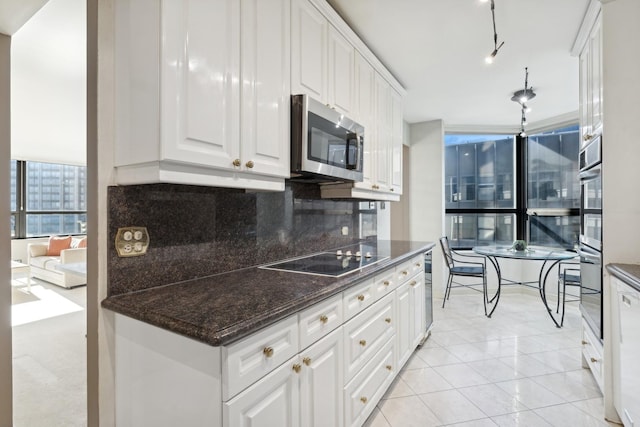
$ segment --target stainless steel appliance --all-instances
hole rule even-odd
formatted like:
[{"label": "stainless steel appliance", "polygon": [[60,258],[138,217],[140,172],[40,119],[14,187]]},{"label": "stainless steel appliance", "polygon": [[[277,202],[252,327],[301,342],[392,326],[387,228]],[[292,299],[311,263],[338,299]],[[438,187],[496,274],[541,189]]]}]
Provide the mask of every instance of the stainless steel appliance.
[{"label": "stainless steel appliance", "polygon": [[291,99],[291,167],[292,177],[304,177],[322,181],[362,181],[364,132],[364,127],[333,109],[305,95],[293,95]]},{"label": "stainless steel appliance", "polygon": [[348,250],[344,251],[340,250],[336,252],[324,252],[271,264],[259,267],[266,269],[299,273],[335,277],[339,277],[359,270],[365,267],[387,259],[389,257],[380,257],[367,252],[356,251],[352,252]]},{"label": "stainless steel appliance", "polygon": [[597,136],[582,148],[580,156],[581,209],[580,214],[580,223],[581,231],[579,248],[581,277],[581,294],[580,309],[583,316],[597,337],[603,340],[602,325],[602,303],[603,299],[602,288],[602,172],[601,146],[602,140],[601,136]]},{"label": "stainless steel appliance", "polygon": [[425,312],[426,328],[425,340],[430,336],[431,329],[433,322],[433,314],[432,291],[432,286],[433,282],[432,277],[432,251],[430,251],[425,254],[424,266],[425,268],[425,304],[426,308]]}]

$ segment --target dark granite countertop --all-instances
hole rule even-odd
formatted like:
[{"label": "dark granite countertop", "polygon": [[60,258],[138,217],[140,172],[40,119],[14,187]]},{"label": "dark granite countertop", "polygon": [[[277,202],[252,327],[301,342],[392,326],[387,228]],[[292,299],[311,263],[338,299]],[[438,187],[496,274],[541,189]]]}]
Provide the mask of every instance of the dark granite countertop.
[{"label": "dark granite countertop", "polygon": [[634,264],[615,264],[608,264],[606,267],[609,272],[616,277],[629,285],[640,292],[640,265]]},{"label": "dark granite countertop", "polygon": [[[435,245],[430,242],[396,241],[367,242],[374,255],[390,258],[339,278],[269,270],[253,267],[163,286],[109,297],[102,301],[102,306],[107,309],[214,346],[226,345],[369,278],[384,269],[404,261],[418,254],[432,249]],[[346,251],[359,245],[342,247]]]}]

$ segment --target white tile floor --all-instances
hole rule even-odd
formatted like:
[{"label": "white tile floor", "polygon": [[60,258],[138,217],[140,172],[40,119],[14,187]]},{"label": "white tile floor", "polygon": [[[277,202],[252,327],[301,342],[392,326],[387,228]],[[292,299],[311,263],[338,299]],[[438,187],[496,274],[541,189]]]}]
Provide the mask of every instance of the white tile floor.
[{"label": "white tile floor", "polygon": [[614,425],[604,421],[602,395],[589,370],[581,367],[581,318],[576,302],[568,303],[564,327],[558,330],[549,318],[537,293],[524,288],[508,288],[503,291],[499,305],[492,318],[486,318],[483,313],[481,295],[454,289],[445,309],[441,308],[442,299],[434,299],[434,326],[430,337],[421,349],[417,350],[401,372],[366,423],[370,427],[450,426],[603,426]]}]

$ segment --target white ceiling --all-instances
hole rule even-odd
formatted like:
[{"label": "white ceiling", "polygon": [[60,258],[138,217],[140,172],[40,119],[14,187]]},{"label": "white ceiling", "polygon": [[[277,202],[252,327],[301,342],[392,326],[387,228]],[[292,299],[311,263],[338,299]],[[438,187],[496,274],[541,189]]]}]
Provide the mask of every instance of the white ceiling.
[{"label": "white ceiling", "polygon": [[[447,128],[461,127],[483,129],[519,128],[520,107],[509,99],[514,92],[524,87],[524,67],[529,67],[529,81],[538,96],[529,104],[533,111],[527,115],[531,125],[578,111],[578,58],[569,54],[590,0],[495,0],[498,41],[505,42],[492,65],[487,65],[483,59],[493,50],[493,32],[489,2],[472,0],[327,0],[349,24],[406,88],[405,120],[410,123],[439,119],[443,120]],[[47,0],[0,0],[0,32],[13,35]],[[58,49],[66,44],[59,39],[33,56],[64,55],[70,67],[79,63],[67,54],[84,55],[84,49],[66,49],[65,53]],[[63,9],[57,28],[64,40],[71,41],[70,26],[65,26]]]},{"label": "white ceiling", "polygon": [[0,0],[0,33],[8,35],[12,35],[39,10],[48,0]]},{"label": "white ceiling", "polygon": [[492,65],[485,64],[485,58],[494,48],[490,3],[475,0],[327,0],[397,78],[407,91],[405,102],[405,120],[410,123],[442,119],[447,127],[475,127],[479,129],[509,127],[520,128],[520,105],[510,100],[514,92],[524,87],[525,66],[529,68],[529,82],[538,96],[528,104],[533,109],[527,116],[531,125],[578,111],[578,58],[569,55],[590,0],[494,0],[498,43],[505,41]]}]

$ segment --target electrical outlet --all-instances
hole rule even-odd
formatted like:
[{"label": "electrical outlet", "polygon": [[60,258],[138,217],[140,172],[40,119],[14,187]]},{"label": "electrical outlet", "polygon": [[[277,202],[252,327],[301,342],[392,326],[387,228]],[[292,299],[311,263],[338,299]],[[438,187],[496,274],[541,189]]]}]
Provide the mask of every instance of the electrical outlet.
[{"label": "electrical outlet", "polygon": [[146,227],[124,227],[119,228],[115,239],[115,245],[119,257],[125,257],[140,256],[146,254],[149,244],[150,238]]},{"label": "electrical outlet", "polygon": [[343,236],[347,236],[349,233],[349,227],[347,226],[343,226],[341,229],[341,233]]}]

